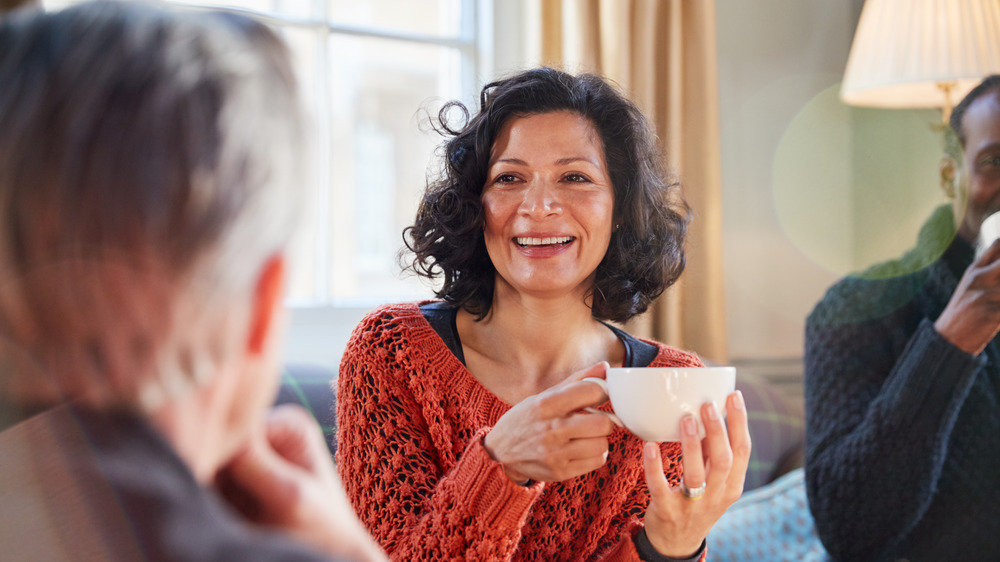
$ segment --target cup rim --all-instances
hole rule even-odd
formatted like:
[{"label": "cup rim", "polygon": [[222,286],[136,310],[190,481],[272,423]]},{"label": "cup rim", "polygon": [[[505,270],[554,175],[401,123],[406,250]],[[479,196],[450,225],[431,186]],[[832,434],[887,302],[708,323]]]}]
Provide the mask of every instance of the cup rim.
[{"label": "cup rim", "polygon": [[679,367],[671,367],[667,366],[655,367],[609,367],[607,370],[608,373],[614,372],[619,373],[629,372],[642,373],[651,373],[667,371],[698,372],[730,373],[731,372],[735,373],[737,367],[733,366],[713,366],[695,367],[691,366]]}]

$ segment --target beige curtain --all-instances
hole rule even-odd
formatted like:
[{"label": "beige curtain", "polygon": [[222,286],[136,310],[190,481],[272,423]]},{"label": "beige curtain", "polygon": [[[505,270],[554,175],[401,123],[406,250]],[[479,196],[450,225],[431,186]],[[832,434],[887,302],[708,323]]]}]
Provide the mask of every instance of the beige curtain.
[{"label": "beige curtain", "polygon": [[0,15],[4,12],[8,11],[27,5],[39,5],[41,0],[0,0]]},{"label": "beige curtain", "polygon": [[597,72],[620,85],[652,121],[664,147],[667,166],[680,177],[686,198],[694,213],[687,248],[687,267],[678,284],[667,292],[647,314],[628,325],[630,332],[697,352],[703,359],[724,364],[727,358],[722,269],[721,195],[714,0],[534,0],[528,17],[538,17],[537,34],[533,39],[539,63],[559,67],[571,72]]}]

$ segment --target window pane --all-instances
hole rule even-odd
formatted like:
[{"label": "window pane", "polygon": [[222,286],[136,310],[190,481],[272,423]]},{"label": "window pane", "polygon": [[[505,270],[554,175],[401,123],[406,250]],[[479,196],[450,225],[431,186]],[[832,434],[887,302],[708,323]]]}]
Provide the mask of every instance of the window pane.
[{"label": "window pane", "polygon": [[329,19],[336,24],[363,27],[371,27],[427,35],[456,38],[462,36],[462,0],[367,0],[362,2],[355,0],[329,0]]},{"label": "window pane", "polygon": [[297,234],[292,246],[292,273],[290,277],[289,297],[292,301],[303,302],[315,301],[322,296],[318,284],[320,271],[324,271],[323,261],[327,256],[323,242],[328,236],[320,203],[324,201],[328,183],[323,164],[326,160],[320,152],[326,147],[327,131],[321,126],[326,98],[324,86],[326,35],[307,29],[289,26],[276,28],[289,47],[303,102],[307,127],[305,133],[310,137],[302,144],[312,150],[309,161],[312,167],[305,171],[306,199],[302,207],[303,213]]},{"label": "window pane", "polygon": [[[382,301],[431,296],[427,285],[409,275],[401,277],[397,254],[402,245],[402,229],[411,224],[431,166],[438,166],[433,153],[442,139],[429,129],[428,115],[434,115],[445,101],[463,98],[475,72],[473,0],[219,0],[209,3],[167,0],[182,7],[232,8],[256,11],[272,17],[264,18],[288,42],[308,115],[310,144],[315,149],[308,175],[308,198],[297,238],[293,243],[289,301],[303,304],[345,300]],[[431,36],[465,43],[461,48],[390,39],[332,32],[319,22],[393,34]],[[81,0],[43,0],[46,8],[57,9]],[[307,20],[321,25],[299,25]]]},{"label": "window pane", "polygon": [[429,290],[414,279],[400,280],[396,256],[402,244],[402,230],[412,222],[434,151],[442,139],[428,127],[427,114],[434,114],[444,101],[461,96],[460,55],[457,49],[368,38],[335,36],[330,39],[330,63],[331,72],[330,105],[332,138],[329,158],[332,189],[330,204],[332,235],[330,289],[334,299],[381,299],[430,295]]}]

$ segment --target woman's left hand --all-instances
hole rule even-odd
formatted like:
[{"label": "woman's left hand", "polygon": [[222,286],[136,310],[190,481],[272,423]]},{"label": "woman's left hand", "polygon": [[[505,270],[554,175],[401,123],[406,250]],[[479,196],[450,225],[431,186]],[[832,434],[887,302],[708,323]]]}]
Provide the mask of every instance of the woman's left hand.
[{"label": "woman's left hand", "polygon": [[[682,420],[683,486],[671,488],[664,474],[659,444],[645,442],[643,455],[646,479],[651,498],[645,517],[645,530],[650,543],[662,555],[675,558],[691,557],[699,548],[711,528],[729,506],[741,496],[751,449],[745,404],[741,393],[737,392],[729,395],[726,401],[727,424],[723,423],[720,413],[714,403],[703,404],[701,413],[706,435],[703,441],[699,438],[694,416],[689,414]],[[704,495],[694,498],[688,497],[681,491],[685,484],[689,490],[696,490],[705,483]]]}]

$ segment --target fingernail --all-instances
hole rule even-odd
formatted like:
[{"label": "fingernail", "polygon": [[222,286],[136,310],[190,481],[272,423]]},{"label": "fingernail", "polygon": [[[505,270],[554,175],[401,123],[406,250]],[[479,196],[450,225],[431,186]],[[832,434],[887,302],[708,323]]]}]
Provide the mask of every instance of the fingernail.
[{"label": "fingernail", "polygon": [[708,414],[710,419],[715,420],[719,420],[719,414],[718,409],[716,404],[713,400],[709,405],[708,410]]},{"label": "fingernail", "polygon": [[684,432],[688,435],[692,436],[697,435],[697,425],[694,416],[690,415],[686,415],[683,420],[683,424]]},{"label": "fingernail", "polygon": [[650,459],[656,459],[658,452],[658,448],[656,444],[652,442],[646,442],[644,446],[646,456]]},{"label": "fingernail", "polygon": [[746,408],[744,398],[741,391],[736,391],[733,397],[732,401],[733,405],[736,409],[743,410]]}]

